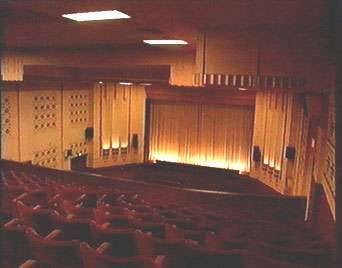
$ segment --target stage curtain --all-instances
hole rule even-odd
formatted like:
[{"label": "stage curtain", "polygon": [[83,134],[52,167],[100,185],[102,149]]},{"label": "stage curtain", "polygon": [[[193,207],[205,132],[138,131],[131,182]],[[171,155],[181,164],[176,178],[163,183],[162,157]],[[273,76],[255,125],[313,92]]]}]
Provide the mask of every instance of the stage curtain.
[{"label": "stage curtain", "polygon": [[149,159],[191,164],[245,171],[249,171],[250,155],[252,137],[254,112],[252,108],[237,106],[230,106],[195,104],[183,103],[185,104],[167,103],[151,103],[150,139]]}]

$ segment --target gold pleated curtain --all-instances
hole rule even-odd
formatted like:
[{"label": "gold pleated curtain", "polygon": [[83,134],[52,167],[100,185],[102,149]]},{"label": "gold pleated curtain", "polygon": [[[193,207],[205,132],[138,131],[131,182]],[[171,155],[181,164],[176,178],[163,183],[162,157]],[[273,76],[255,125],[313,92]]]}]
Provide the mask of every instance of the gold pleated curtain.
[{"label": "gold pleated curtain", "polygon": [[250,164],[250,151],[252,139],[254,113],[252,108],[247,108],[239,106],[202,105],[197,104],[153,103],[151,109],[150,138],[149,159],[214,167],[231,169],[243,171],[249,171]]}]

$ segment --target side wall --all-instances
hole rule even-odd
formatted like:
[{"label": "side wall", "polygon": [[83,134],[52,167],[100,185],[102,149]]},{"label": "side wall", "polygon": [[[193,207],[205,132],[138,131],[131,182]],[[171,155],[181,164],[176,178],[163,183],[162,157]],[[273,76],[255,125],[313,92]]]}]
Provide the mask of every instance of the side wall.
[{"label": "side wall", "polygon": [[[34,164],[42,166],[63,169],[70,169],[70,159],[74,157],[87,154],[89,166],[96,167],[120,164],[143,162],[144,136],[145,100],[145,87],[131,86],[125,87],[111,83],[99,84],[72,82],[57,83],[51,82],[24,83],[6,83],[1,92],[1,158],[19,161],[30,161]],[[94,127],[94,139],[87,140],[85,136],[86,127]],[[110,149],[109,155],[105,155],[103,149]],[[67,150],[71,150],[71,155],[67,156]],[[132,141],[134,135],[135,142]]]},{"label": "side wall", "polygon": [[22,161],[32,161],[33,164],[49,167],[65,169],[69,169],[70,165],[70,161],[63,156],[67,149],[72,149],[73,156],[89,153],[88,148],[88,144],[84,136],[84,132],[85,128],[91,126],[90,115],[91,112],[89,107],[91,84],[77,84],[69,83],[62,85],[58,83],[45,82],[43,83],[28,83],[5,86],[1,92],[2,107],[1,112],[5,114],[4,121],[1,148],[1,157],[7,159]]}]

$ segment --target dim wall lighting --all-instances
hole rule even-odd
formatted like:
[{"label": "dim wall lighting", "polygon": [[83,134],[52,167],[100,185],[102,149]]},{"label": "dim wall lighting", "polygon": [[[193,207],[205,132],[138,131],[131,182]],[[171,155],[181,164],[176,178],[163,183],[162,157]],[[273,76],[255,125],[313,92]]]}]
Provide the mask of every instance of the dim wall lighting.
[{"label": "dim wall lighting", "polygon": [[106,11],[85,12],[77,13],[63,14],[62,17],[63,17],[80,22],[87,21],[111,20],[123,19],[127,19],[131,17],[122,12],[115,10],[108,10]]},{"label": "dim wall lighting", "polygon": [[119,82],[120,85],[131,85],[134,83],[128,82]]},{"label": "dim wall lighting", "polygon": [[188,43],[186,41],[182,40],[143,40],[143,42],[151,45],[187,45]]}]

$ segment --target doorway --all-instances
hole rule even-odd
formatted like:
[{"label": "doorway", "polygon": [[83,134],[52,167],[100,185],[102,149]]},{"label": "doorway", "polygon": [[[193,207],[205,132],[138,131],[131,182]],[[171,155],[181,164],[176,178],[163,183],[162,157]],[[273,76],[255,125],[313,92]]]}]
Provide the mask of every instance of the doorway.
[{"label": "doorway", "polygon": [[72,158],[71,159],[71,170],[78,171],[85,171],[87,167],[87,154],[86,154]]}]

